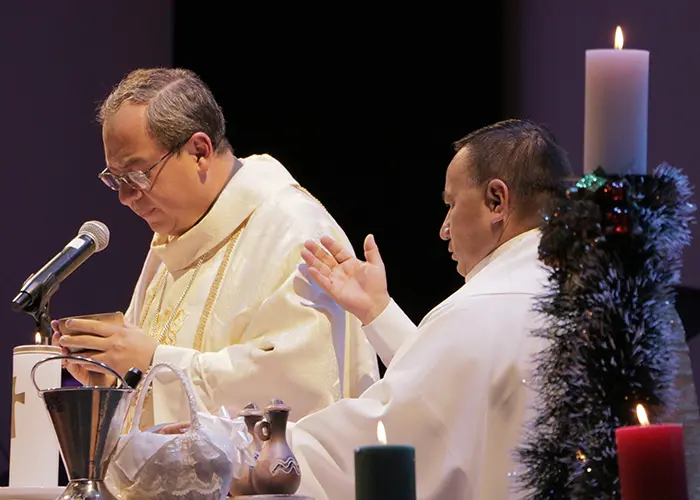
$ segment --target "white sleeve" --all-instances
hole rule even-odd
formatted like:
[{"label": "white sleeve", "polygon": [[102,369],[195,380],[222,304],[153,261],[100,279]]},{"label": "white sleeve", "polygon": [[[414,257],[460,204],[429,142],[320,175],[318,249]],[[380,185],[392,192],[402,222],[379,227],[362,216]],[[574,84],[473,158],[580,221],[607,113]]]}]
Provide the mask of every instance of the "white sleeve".
[{"label": "white sleeve", "polygon": [[408,316],[404,313],[392,298],[391,301],[381,314],[370,323],[362,328],[368,340],[386,367],[388,367],[394,356],[399,349],[406,341],[417,333],[418,329]]}]

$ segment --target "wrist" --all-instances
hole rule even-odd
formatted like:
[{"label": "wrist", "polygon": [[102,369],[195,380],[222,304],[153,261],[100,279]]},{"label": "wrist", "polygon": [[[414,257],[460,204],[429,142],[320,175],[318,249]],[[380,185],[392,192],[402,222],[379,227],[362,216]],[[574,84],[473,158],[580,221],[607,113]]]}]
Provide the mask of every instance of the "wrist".
[{"label": "wrist", "polygon": [[155,356],[159,345],[157,342],[150,350],[150,354],[143,357],[142,361],[142,366],[135,366],[139,369],[145,374],[151,369],[155,361]]},{"label": "wrist", "polygon": [[363,326],[366,326],[373,322],[379,315],[381,315],[388,306],[391,300],[389,294],[383,296],[374,302],[372,306],[363,316],[359,318]]}]

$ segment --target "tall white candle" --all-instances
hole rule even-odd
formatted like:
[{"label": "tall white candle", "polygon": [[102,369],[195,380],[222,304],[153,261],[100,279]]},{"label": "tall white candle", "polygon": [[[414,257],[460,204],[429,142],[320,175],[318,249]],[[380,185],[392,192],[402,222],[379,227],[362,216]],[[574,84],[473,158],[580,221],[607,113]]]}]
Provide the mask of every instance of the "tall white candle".
[{"label": "tall white candle", "polygon": [[585,110],[584,151],[584,173],[590,173],[600,166],[609,174],[647,174],[647,142],[649,67],[649,52],[644,50],[635,50],[623,49],[622,31],[618,25],[616,32],[614,49],[586,50]]},{"label": "tall white candle", "polygon": [[[52,356],[62,354],[59,347],[43,345],[16,346],[13,351],[12,412],[9,477],[9,487],[58,487],[59,448],[57,438],[43,400],[38,394],[30,376],[32,369],[37,362]],[[36,369],[36,381],[40,388],[47,389],[61,387],[61,361],[50,361]]]}]

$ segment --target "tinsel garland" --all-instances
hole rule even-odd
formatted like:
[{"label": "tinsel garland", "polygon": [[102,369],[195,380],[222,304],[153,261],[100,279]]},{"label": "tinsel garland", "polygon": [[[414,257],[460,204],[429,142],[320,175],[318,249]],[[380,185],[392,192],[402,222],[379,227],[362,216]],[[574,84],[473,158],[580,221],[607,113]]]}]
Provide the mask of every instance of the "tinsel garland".
[{"label": "tinsel garland", "polygon": [[532,382],[538,393],[536,419],[528,429],[523,446],[516,451],[524,470],[518,481],[530,499],[620,499],[615,432],[616,427],[638,424],[634,409],[639,402],[645,406],[652,422],[662,419],[674,399],[673,386],[675,371],[670,345],[672,320],[675,316],[673,288],[679,281],[682,249],[690,243],[690,225],[695,207],[690,201],[692,190],[686,176],[670,165],[662,164],[650,175],[612,176],[600,169],[583,177],[545,217],[540,248],[540,259],[551,268],[547,291],[536,301],[536,309],[546,317],[546,326],[534,334],[547,340],[547,347],[538,355]]}]

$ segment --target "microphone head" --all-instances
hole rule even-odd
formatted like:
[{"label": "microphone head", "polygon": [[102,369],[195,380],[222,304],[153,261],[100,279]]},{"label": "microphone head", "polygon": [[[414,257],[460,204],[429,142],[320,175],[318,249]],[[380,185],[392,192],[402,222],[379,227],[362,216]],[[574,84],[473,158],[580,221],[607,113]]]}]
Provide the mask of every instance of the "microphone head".
[{"label": "microphone head", "polygon": [[108,245],[110,237],[110,233],[109,230],[105,224],[99,221],[87,221],[80,228],[78,235],[88,235],[95,243],[95,253],[99,252],[105,249]]}]

